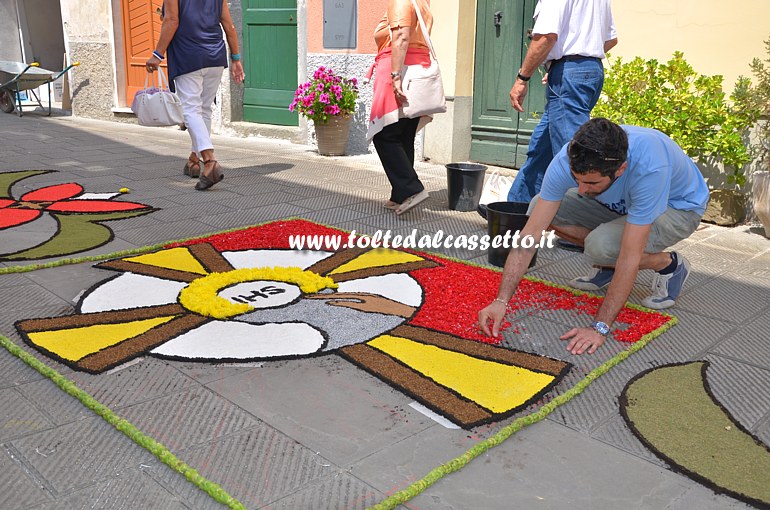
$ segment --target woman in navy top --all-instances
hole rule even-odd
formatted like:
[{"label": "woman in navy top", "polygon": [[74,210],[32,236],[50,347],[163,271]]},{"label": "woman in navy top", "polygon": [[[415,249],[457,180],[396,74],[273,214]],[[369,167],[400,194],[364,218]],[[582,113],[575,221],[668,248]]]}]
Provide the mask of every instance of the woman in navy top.
[{"label": "woman in navy top", "polygon": [[[192,150],[184,169],[184,174],[200,178],[195,187],[198,191],[207,189],[223,179],[221,168],[214,156],[214,148],[210,137],[212,107],[224,69],[227,65],[227,51],[221,34],[224,30],[231,53],[231,77],[237,83],[243,82],[245,75],[240,59],[237,36],[226,0],[164,0],[161,30],[156,48],[146,65],[148,72],[156,71],[167,50],[169,59],[168,67],[169,81],[182,102],[185,124],[192,141]],[[203,162],[202,172],[200,162],[202,158]]]}]

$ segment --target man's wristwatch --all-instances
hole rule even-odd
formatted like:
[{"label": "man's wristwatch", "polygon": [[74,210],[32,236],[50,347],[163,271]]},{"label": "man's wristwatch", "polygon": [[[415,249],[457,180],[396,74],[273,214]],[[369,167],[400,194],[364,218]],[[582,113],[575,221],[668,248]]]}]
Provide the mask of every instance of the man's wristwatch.
[{"label": "man's wristwatch", "polygon": [[595,321],[590,324],[590,325],[593,329],[603,336],[607,336],[610,330],[610,327],[605,323],[601,321]]},{"label": "man's wristwatch", "polygon": [[520,71],[517,74],[517,78],[524,82],[528,82],[531,78],[531,76],[527,76],[523,75]]}]

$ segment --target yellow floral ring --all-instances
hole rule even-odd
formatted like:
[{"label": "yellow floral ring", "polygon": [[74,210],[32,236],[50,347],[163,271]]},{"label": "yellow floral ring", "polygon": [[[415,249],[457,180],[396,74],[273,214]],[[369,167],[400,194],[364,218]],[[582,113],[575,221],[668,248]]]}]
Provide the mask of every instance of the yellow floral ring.
[{"label": "yellow floral ring", "polygon": [[325,289],[338,288],[337,284],[332,278],[324,277],[310,271],[303,270],[298,267],[274,267],[272,268],[250,268],[238,269],[222,273],[213,273],[195,280],[182,290],[179,295],[179,301],[182,306],[191,311],[201,315],[218,319],[228,319],[251,311],[256,308],[247,302],[234,302],[219,295],[222,291],[232,286],[243,283],[263,281],[268,282],[280,282],[296,285],[302,293],[309,294],[316,293]]}]

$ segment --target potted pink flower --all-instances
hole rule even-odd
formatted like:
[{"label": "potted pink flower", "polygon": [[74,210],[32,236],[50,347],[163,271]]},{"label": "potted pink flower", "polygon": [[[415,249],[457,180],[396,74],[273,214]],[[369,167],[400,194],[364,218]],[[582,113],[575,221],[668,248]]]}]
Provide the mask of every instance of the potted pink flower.
[{"label": "potted pink flower", "polygon": [[311,80],[300,85],[295,92],[293,101],[289,106],[289,111],[296,111],[314,122],[319,153],[325,155],[344,155],[353,114],[356,108],[356,101],[358,97],[358,83],[355,77],[349,79],[338,76],[332,69],[322,66],[313,73]]}]

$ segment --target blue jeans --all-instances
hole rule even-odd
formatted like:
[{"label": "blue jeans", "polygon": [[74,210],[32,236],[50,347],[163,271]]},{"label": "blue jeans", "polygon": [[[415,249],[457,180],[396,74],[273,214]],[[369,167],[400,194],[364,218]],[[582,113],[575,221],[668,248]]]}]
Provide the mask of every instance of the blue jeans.
[{"label": "blue jeans", "polygon": [[571,138],[582,124],[589,120],[591,111],[599,99],[604,80],[604,73],[601,60],[587,57],[571,57],[570,60],[553,61],[549,71],[546,92],[546,104],[544,114],[533,132],[528,148],[526,161],[519,171],[508,194],[508,201],[528,203],[540,190],[544,174],[552,159]]}]

